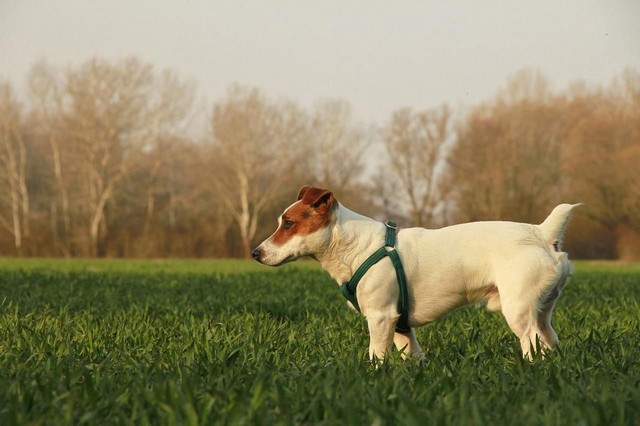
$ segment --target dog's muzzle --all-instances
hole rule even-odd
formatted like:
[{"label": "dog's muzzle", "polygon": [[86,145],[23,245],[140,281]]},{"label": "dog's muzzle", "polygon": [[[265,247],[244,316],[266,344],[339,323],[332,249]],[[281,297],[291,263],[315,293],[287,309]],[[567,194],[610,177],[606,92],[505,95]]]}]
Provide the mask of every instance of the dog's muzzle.
[{"label": "dog's muzzle", "polygon": [[261,255],[261,251],[259,247],[256,247],[251,253],[252,256],[256,261],[260,262]]}]

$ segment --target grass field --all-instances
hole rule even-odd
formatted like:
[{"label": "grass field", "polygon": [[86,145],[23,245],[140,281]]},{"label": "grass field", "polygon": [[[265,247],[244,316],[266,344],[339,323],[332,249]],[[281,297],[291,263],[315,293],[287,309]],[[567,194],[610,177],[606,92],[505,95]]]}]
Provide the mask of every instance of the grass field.
[{"label": "grass field", "polygon": [[377,370],[366,361],[368,340],[364,320],[347,308],[334,282],[311,262],[276,270],[241,261],[69,261],[0,259],[0,424],[386,424],[467,424],[640,425],[640,266],[578,263],[575,276],[566,288],[555,311],[554,324],[562,343],[547,359],[531,363],[521,360],[519,345],[500,315],[470,306],[418,331],[418,338],[427,351],[428,363],[402,362],[396,352]]}]

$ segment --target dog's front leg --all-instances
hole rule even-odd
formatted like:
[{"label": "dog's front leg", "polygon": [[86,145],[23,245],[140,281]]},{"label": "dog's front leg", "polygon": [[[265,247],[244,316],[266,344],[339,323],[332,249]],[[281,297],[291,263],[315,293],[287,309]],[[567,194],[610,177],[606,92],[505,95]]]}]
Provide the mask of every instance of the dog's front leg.
[{"label": "dog's front leg", "polygon": [[402,351],[402,356],[405,360],[408,356],[412,356],[416,358],[421,362],[423,362],[426,360],[425,355],[416,338],[415,331],[412,327],[409,333],[401,333],[395,332],[393,340],[396,347],[399,351]]},{"label": "dog's front leg", "polygon": [[371,361],[378,360],[383,360],[386,354],[391,348],[393,340],[394,330],[396,318],[386,315],[375,315],[371,316],[368,316],[367,319],[370,337],[369,356]]}]

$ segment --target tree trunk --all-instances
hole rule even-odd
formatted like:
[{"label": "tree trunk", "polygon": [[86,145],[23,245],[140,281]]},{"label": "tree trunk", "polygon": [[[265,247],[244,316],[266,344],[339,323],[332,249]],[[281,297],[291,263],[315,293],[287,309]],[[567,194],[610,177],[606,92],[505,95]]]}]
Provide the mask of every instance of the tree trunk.
[{"label": "tree trunk", "polygon": [[151,224],[155,211],[155,203],[154,196],[155,182],[157,174],[160,168],[160,161],[155,161],[153,166],[149,174],[149,179],[146,194],[146,210],[144,223],[143,230],[143,235],[146,237],[149,233],[151,228]]},{"label": "tree trunk", "polygon": [[14,242],[16,250],[19,256],[23,255],[22,254],[22,233],[20,215],[20,208],[18,198],[18,193],[16,188],[15,183],[12,178],[11,183],[11,194],[12,214],[13,228]]},{"label": "tree trunk", "polygon": [[95,209],[91,223],[90,230],[90,237],[92,256],[96,257],[104,254],[100,246],[100,228],[104,220],[104,212],[106,204],[111,197],[113,185],[109,185],[102,195]]},{"label": "tree trunk", "polygon": [[250,258],[251,254],[251,241],[252,237],[250,231],[250,211],[243,209],[238,216],[238,221],[241,239],[242,241],[243,257]]},{"label": "tree trunk", "polygon": [[21,212],[20,185],[19,166],[16,162],[15,155],[11,140],[11,133],[6,132],[4,144],[6,158],[5,164],[7,176],[6,177],[9,183],[11,211],[12,222],[10,231],[14,237],[14,244],[17,254],[21,256],[22,252],[23,232]]},{"label": "tree trunk", "polygon": [[54,170],[56,181],[60,195],[62,211],[62,220],[64,228],[64,232],[62,236],[62,246],[65,253],[69,253],[69,241],[68,241],[71,224],[69,213],[69,198],[62,171],[62,165],[61,161],[60,150],[56,140],[54,137],[50,137],[49,140],[52,151],[52,155]]},{"label": "tree trunk", "polygon": [[243,257],[250,258],[251,254],[251,242],[252,236],[250,231],[251,223],[251,215],[249,201],[249,183],[247,175],[240,172],[238,175],[239,186],[238,184],[238,194],[240,198],[240,211],[238,215],[238,221],[242,243],[243,253]]},{"label": "tree trunk", "polygon": [[19,162],[17,170],[18,174],[18,182],[19,196],[21,203],[22,222],[23,236],[28,239],[30,235],[30,211],[29,194],[26,179],[27,181],[27,174],[26,170],[27,162],[27,154],[23,139],[20,135],[17,139],[19,155]]}]

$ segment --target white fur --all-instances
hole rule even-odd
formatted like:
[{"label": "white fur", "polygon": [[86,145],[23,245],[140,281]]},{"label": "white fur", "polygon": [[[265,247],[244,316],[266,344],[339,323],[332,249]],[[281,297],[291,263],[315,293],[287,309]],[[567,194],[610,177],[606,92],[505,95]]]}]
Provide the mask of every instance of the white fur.
[{"label": "white fur", "polygon": [[[567,254],[559,251],[563,233],[574,205],[560,204],[541,225],[507,222],[474,222],[432,230],[420,228],[401,229],[398,235],[397,248],[405,269],[409,291],[409,326],[418,327],[440,318],[460,306],[486,301],[489,309],[502,311],[510,328],[519,337],[523,356],[530,358],[531,347],[535,351],[537,338],[543,349],[551,349],[557,344],[558,338],[550,323],[555,302],[572,271]],[[278,265],[308,254],[319,260],[325,270],[340,284],[348,280],[368,256],[384,244],[385,225],[355,213],[338,204],[328,227],[306,236],[296,235],[280,247],[268,239],[257,248],[262,254],[261,262],[270,265]],[[368,324],[370,335],[369,357],[382,359],[394,343],[399,350],[424,360],[424,354],[412,331],[406,335],[393,332],[399,316],[397,309],[399,291],[394,269],[390,261],[382,260],[369,270],[357,286],[357,299]]]}]

